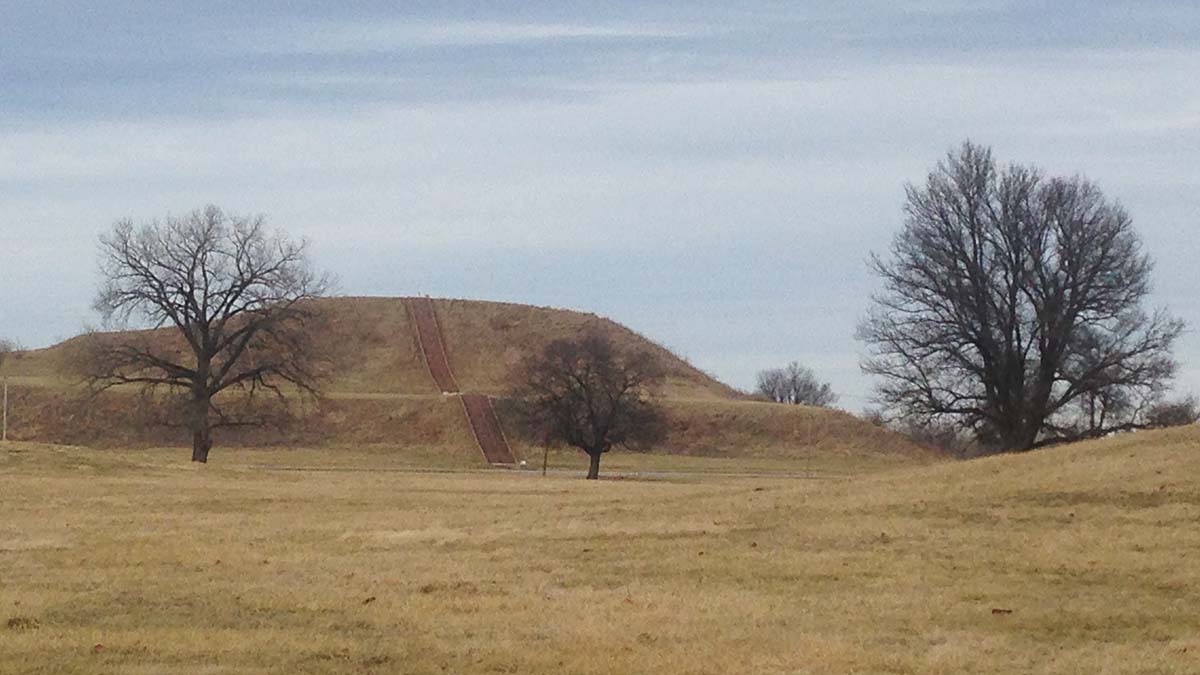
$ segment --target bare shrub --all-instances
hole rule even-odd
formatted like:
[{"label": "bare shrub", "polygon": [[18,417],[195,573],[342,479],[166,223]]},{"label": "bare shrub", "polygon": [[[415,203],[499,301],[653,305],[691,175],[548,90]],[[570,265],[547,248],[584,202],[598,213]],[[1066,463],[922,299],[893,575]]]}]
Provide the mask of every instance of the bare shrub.
[{"label": "bare shrub", "polygon": [[1176,400],[1158,402],[1151,406],[1146,415],[1146,420],[1149,427],[1162,428],[1190,425],[1200,421],[1200,403],[1194,395],[1190,395]]},{"label": "bare shrub", "polygon": [[819,381],[812,370],[793,361],[785,367],[760,371],[757,376],[756,393],[774,402],[823,407],[828,407],[836,403],[838,397],[834,393],[830,384]]}]

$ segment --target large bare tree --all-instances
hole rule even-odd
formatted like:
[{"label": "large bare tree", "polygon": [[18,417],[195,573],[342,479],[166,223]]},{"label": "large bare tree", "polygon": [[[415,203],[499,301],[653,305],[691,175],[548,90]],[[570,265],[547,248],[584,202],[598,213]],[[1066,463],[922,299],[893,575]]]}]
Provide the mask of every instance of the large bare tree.
[{"label": "large bare tree", "polygon": [[830,384],[819,381],[816,375],[811,369],[793,361],[785,367],[764,370],[757,374],[757,393],[779,403],[824,407],[828,407],[836,403],[838,397],[833,391]]},{"label": "large bare tree", "polygon": [[101,238],[100,263],[102,282],[94,307],[109,321],[154,328],[173,327],[167,336],[161,330],[98,334],[84,364],[98,388],[124,384],[168,388],[185,394],[184,426],[192,433],[192,461],[206,462],[212,445],[212,432],[215,428],[256,423],[256,417],[242,413],[261,389],[283,399],[289,393],[316,393],[323,361],[310,330],[316,315],[312,301],[329,290],[330,279],[314,272],[306,253],[306,245],[267,228],[263,217],[237,217],[211,206],[180,216],[138,226],[127,220],[117,222],[110,233]]},{"label": "large bare tree", "polygon": [[523,419],[523,428],[544,443],[558,442],[580,449],[590,457],[587,479],[598,479],[601,456],[615,446],[646,447],[662,439],[665,434],[665,420],[650,395],[665,375],[658,360],[650,352],[619,348],[602,332],[588,331],[576,338],[551,341],[541,350],[529,354],[519,365],[514,375],[514,388],[511,394]]},{"label": "large bare tree", "polygon": [[1034,168],[1016,165],[999,168],[989,148],[967,143],[936,166],[923,186],[907,187],[906,220],[887,257],[873,256],[872,267],[884,283],[858,333],[873,351],[863,370],[880,378],[879,398],[895,415],[924,424],[951,421],[975,433],[980,442],[995,449],[1018,450],[1143,426],[1146,409],[1159,397],[1176,370],[1170,349],[1184,326],[1162,310],[1146,311],[1152,265],[1125,210],[1083,177],[1047,177]]}]

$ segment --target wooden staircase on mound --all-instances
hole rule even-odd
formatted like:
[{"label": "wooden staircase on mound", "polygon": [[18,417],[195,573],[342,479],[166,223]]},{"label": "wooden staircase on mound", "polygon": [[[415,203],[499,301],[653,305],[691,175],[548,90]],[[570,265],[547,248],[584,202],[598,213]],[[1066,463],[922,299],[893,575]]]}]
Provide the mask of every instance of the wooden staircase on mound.
[{"label": "wooden staircase on mound", "polygon": [[480,450],[490,464],[516,464],[515,457],[499,423],[490,397],[482,394],[462,393],[451,369],[443,337],[432,300],[426,297],[406,299],[406,305],[415,325],[419,347],[431,376],[444,395],[457,395],[461,401],[465,417]]},{"label": "wooden staircase on mound", "polygon": [[494,464],[515,464],[515,458],[499,423],[490,397],[482,394],[461,394],[460,398],[470,426],[477,443],[489,463]]},{"label": "wooden staircase on mound", "polygon": [[449,364],[440,326],[437,320],[432,300],[428,298],[410,298],[406,300],[406,305],[414,321],[419,346],[431,376],[443,394],[459,393],[459,388]]}]

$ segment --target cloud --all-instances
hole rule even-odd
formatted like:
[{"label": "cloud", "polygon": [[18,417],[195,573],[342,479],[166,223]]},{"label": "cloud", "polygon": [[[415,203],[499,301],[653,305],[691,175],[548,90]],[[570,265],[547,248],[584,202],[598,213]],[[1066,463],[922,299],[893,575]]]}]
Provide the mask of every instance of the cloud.
[{"label": "cloud", "polygon": [[[311,238],[321,263],[342,275],[348,293],[459,295],[569,306],[608,314],[674,346],[726,380],[748,387],[754,370],[802,357],[846,395],[863,401],[871,384],[854,370],[853,327],[874,284],[862,262],[868,251],[884,249],[899,223],[903,183],[919,180],[943,152],[966,137],[994,145],[1001,160],[1036,163],[1055,173],[1086,173],[1129,207],[1158,263],[1159,301],[1200,322],[1193,286],[1194,197],[1200,189],[1200,170],[1188,150],[1200,142],[1200,98],[1192,81],[1200,66],[1200,49],[1181,37],[1196,34],[1197,14],[1149,2],[1133,17],[1118,5],[948,2],[870,3],[852,8],[815,3],[522,3],[521,8],[449,2],[410,11],[353,11],[332,5],[285,12],[254,2],[214,10],[185,3],[106,7],[78,20],[72,6],[24,5],[0,31],[0,76],[6,83],[0,127],[0,204],[9,215],[0,225],[0,331],[35,346],[72,332],[87,320],[95,237],[117,217],[153,218],[213,201],[239,212],[266,212],[272,222]],[[1178,351],[1185,363],[1200,363],[1200,337],[1192,333]],[[1194,365],[1184,376],[1200,391]]]},{"label": "cloud", "polygon": [[437,21],[403,20],[368,21],[320,20],[264,29],[249,29],[236,31],[229,36],[248,51],[273,54],[318,53],[332,54],[391,51],[396,52],[418,49],[580,41],[661,40],[691,36],[689,32],[667,26],[648,24],[618,24],[526,23],[480,21]]}]

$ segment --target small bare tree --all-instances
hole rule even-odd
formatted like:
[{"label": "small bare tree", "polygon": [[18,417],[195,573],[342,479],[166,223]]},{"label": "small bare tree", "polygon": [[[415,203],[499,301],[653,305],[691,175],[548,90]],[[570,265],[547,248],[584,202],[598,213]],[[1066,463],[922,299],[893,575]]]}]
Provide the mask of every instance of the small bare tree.
[{"label": "small bare tree", "polygon": [[830,384],[820,382],[812,370],[793,361],[785,367],[760,371],[757,376],[757,393],[775,402],[822,407],[828,407],[836,403],[837,397]]},{"label": "small bare tree", "polygon": [[1194,395],[1189,395],[1178,399],[1160,401],[1150,406],[1146,414],[1147,425],[1154,428],[1162,428],[1194,424],[1200,421],[1200,403]]},{"label": "small bare tree", "polygon": [[522,418],[525,431],[544,443],[560,442],[580,449],[591,458],[587,479],[598,479],[601,456],[617,445],[636,448],[652,445],[665,437],[665,419],[649,395],[665,376],[662,366],[649,352],[620,349],[605,335],[599,332],[587,332],[577,338],[552,341],[542,350],[528,355],[518,366],[511,395]]},{"label": "small bare tree", "polygon": [[1047,178],[1031,167],[998,167],[989,149],[968,143],[937,166],[924,185],[907,187],[906,223],[894,241],[889,258],[873,257],[873,268],[885,285],[858,332],[873,351],[863,370],[880,378],[879,397],[894,414],[922,426],[950,422],[974,433],[979,441],[992,449],[1020,450],[1145,426],[1145,406],[1160,395],[1177,368],[1170,352],[1184,325],[1161,310],[1149,314],[1142,306],[1150,291],[1151,261],[1144,252],[1129,215],[1083,178]]},{"label": "small bare tree", "polygon": [[192,461],[206,462],[212,445],[212,431],[218,427],[254,424],[260,420],[218,403],[219,394],[238,395],[236,406],[247,406],[259,390],[267,390],[283,401],[288,391],[316,394],[323,361],[309,328],[317,317],[312,301],[328,291],[330,280],[314,272],[306,255],[306,244],[267,230],[263,217],[234,217],[211,205],[183,216],[137,226],[128,220],[116,222],[111,233],[101,237],[100,260],[102,284],[94,305],[107,321],[173,328],[174,341],[159,330],[96,335],[85,361],[90,381],[99,389],[124,384],[186,392],[185,426],[192,434]]}]

